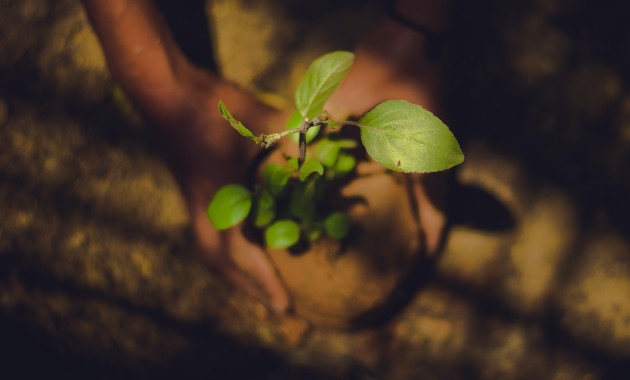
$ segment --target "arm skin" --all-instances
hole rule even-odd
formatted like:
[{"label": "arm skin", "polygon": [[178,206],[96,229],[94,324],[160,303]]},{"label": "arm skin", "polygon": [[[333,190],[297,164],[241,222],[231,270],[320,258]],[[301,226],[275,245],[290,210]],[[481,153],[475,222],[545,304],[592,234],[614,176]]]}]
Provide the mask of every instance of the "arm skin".
[{"label": "arm skin", "polygon": [[[440,107],[442,101],[443,63],[440,59],[433,61],[426,57],[427,40],[426,36],[415,31],[386,16],[359,43],[355,50],[356,60],[348,77],[343,83],[340,90],[334,94],[327,105],[328,111],[336,115],[360,115],[386,99],[404,99],[422,106],[439,115]],[[397,13],[414,22],[438,33],[448,30],[449,1],[441,0],[389,0],[395,3],[394,9]]]},{"label": "arm skin", "polygon": [[142,115],[148,128],[162,146],[166,158],[180,186],[185,199],[201,255],[210,266],[238,287],[257,297],[278,312],[286,310],[289,303],[288,296],[274,269],[260,249],[246,241],[237,228],[219,233],[211,227],[205,213],[208,202],[219,187],[230,182],[243,182],[246,165],[259,149],[254,144],[242,138],[228,127],[217,111],[217,103],[220,95],[235,116],[251,128],[256,135],[282,115],[256,101],[253,97],[241,90],[192,65],[178,48],[162,16],[150,0],[82,0],[94,29],[101,43],[112,75]]},{"label": "arm skin", "polygon": [[[385,16],[382,21],[363,38],[355,49],[355,63],[339,90],[330,99],[325,107],[334,118],[343,119],[350,115],[356,116],[361,115],[383,101],[390,99],[404,99],[422,106],[442,118],[442,106],[444,95],[444,59],[443,55],[436,60],[428,59],[426,53],[427,41],[425,36]],[[413,180],[413,191],[418,202],[419,227],[426,240],[426,250],[429,255],[435,254],[439,247],[440,241],[447,220],[442,210],[445,202],[444,176],[448,173],[427,175],[419,174],[409,175]],[[448,31],[451,0],[396,0],[394,9],[406,18],[439,34]]]},{"label": "arm skin", "polygon": [[[184,56],[174,41],[161,15],[150,0],[83,0],[84,6],[103,47],[111,73],[143,116],[147,125],[162,144],[167,159],[184,195],[202,256],[211,266],[237,286],[262,299],[277,311],[285,310],[289,303],[286,291],[263,252],[246,241],[235,228],[219,234],[212,228],[204,213],[211,195],[224,183],[242,181],[246,164],[259,149],[225,126],[225,122],[215,110],[220,95],[236,118],[242,121],[257,135],[286,116],[259,103],[250,95],[204,71],[193,66]],[[407,99],[439,114],[442,78],[439,64],[426,59],[424,53],[426,41],[423,36],[386,18],[358,44],[356,51],[356,62],[345,82],[326,107],[334,115],[361,115],[384,99]],[[439,32],[445,30],[446,10],[443,0],[400,0],[396,6],[398,11],[413,20]],[[429,251],[436,249],[444,223],[443,214],[429,201],[420,178],[414,180],[416,194],[419,200],[419,212]]]}]

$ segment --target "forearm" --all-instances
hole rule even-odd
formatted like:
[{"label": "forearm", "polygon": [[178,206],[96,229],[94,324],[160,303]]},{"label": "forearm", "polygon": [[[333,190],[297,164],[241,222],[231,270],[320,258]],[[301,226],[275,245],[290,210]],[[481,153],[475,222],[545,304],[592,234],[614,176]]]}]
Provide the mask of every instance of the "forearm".
[{"label": "forearm", "polygon": [[173,39],[160,13],[150,0],[82,0],[94,29],[101,42],[111,74],[143,114],[153,119],[173,118],[179,112],[184,97],[181,76],[185,75],[190,65],[185,59]]},{"label": "forearm", "polygon": [[451,8],[451,1],[447,0],[395,0],[392,4],[395,11],[417,24],[437,33],[443,33],[449,28]]},{"label": "forearm", "polygon": [[432,60],[439,58],[439,54],[442,47],[444,33],[449,29],[451,0],[390,0],[388,14],[363,40],[359,54],[368,54],[385,63],[394,66],[395,70],[402,74],[415,71],[419,62],[428,58]]},{"label": "forearm", "polygon": [[396,14],[439,35],[448,30],[450,16],[449,0],[389,0],[391,14],[387,14],[359,42],[355,49],[356,60],[348,77],[327,104],[327,110],[337,117],[358,116],[386,99],[403,99],[419,104],[435,113],[439,113],[443,92],[443,70],[446,44],[439,45],[438,55],[431,55],[429,37],[424,33],[397,20]]}]

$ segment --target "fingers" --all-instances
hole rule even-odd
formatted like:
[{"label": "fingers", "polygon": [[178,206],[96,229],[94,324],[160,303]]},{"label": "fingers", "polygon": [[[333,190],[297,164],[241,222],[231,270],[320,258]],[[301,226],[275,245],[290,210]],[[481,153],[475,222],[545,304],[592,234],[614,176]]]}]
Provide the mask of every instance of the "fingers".
[{"label": "fingers", "polygon": [[434,173],[428,176],[420,174],[412,174],[413,188],[413,192],[416,203],[419,226],[424,236],[427,255],[432,256],[438,251],[441,241],[443,232],[446,225],[446,216],[444,210],[445,181],[441,173]]},{"label": "fingers", "polygon": [[[403,99],[422,106],[440,117],[443,97],[443,62],[428,59],[426,54],[427,44],[426,37],[390,19],[385,19],[361,40],[355,51],[355,63],[338,91],[331,97],[326,105],[326,109],[334,118],[343,119],[349,116],[359,117],[383,101],[390,99]],[[444,176],[439,174],[426,175],[412,175],[412,190],[417,208],[418,226],[424,237],[428,254],[434,254],[438,249],[446,223],[443,207],[444,188],[434,192],[434,188],[444,185]],[[442,12],[432,0],[403,1],[402,8],[410,7],[410,14],[422,16],[432,12]]]},{"label": "fingers", "polygon": [[[262,303],[270,309],[279,314],[285,313],[289,307],[289,297],[283,284],[280,280],[274,268],[267,259],[261,248],[247,242],[239,231],[233,230],[225,231],[226,243],[220,250],[210,250],[200,245],[202,256],[209,266],[234,286]],[[208,230],[196,232],[202,235],[211,232]]]},{"label": "fingers", "polygon": [[103,47],[110,70],[156,134],[168,159],[188,204],[191,220],[202,256],[208,264],[236,286],[264,301],[279,313],[287,309],[289,302],[287,294],[275,271],[260,248],[248,243],[236,229],[223,233],[214,230],[207,219],[205,212],[209,199],[219,186],[232,182],[242,181],[248,161],[258,152],[258,147],[243,140],[219,115],[216,106],[219,99],[224,99],[234,115],[257,134],[264,133],[270,125],[275,129],[282,128],[278,121],[281,113],[261,103],[253,96],[205,71],[195,68],[184,56],[174,40],[162,16],[151,0],[83,0],[87,13]]},{"label": "fingers", "polygon": [[272,310],[279,314],[285,313],[289,306],[289,297],[284,285],[262,249],[246,240],[238,227],[220,232],[214,229],[205,214],[205,203],[195,202],[188,199],[191,213],[191,220],[201,256],[210,267],[234,286],[260,301]]},{"label": "fingers", "polygon": [[226,232],[228,239],[229,250],[231,257],[239,268],[245,272],[257,285],[259,290],[263,290],[269,305],[275,311],[281,313],[285,312],[289,306],[289,298],[284,286],[279,277],[276,271],[261,248],[247,241],[238,229],[232,229]]}]

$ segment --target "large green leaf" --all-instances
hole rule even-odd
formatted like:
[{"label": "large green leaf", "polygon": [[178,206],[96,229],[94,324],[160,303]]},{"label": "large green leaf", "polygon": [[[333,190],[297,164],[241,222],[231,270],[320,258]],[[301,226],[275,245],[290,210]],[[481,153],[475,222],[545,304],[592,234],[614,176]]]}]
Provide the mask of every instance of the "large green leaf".
[{"label": "large green leaf", "polygon": [[300,229],[297,223],[291,220],[286,219],[282,220],[279,220],[275,222],[267,228],[264,233],[265,242],[268,247],[280,249],[287,248],[298,242],[300,235]]},{"label": "large green leaf", "polygon": [[454,136],[447,126],[431,113],[420,106],[401,100],[388,100],[378,105],[363,116],[359,121],[361,128],[361,139],[369,155],[375,160],[390,169],[402,172],[433,172],[447,169],[463,162],[464,156],[458,143]]},{"label": "large green leaf", "polygon": [[208,217],[213,226],[218,230],[222,230],[230,228],[237,225],[246,218],[250,211],[252,203],[252,196],[249,190],[241,185],[234,184],[230,184],[220,188],[213,197],[208,207],[207,212]]},{"label": "large green leaf", "polygon": [[343,80],[347,75],[354,61],[354,54],[346,51],[335,51],[324,55],[318,58],[312,63],[297,87],[295,97],[295,101],[296,107],[302,117],[306,117],[311,120],[322,112],[325,104],[328,99],[337,89]]}]

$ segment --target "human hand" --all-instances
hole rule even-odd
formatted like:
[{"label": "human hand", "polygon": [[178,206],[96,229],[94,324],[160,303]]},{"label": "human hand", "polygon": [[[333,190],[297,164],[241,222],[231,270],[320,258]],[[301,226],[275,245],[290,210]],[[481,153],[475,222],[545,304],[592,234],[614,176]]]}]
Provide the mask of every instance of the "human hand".
[{"label": "human hand", "polygon": [[439,116],[443,92],[444,50],[439,37],[448,26],[449,1],[437,0],[399,0],[393,6],[393,12],[431,32],[421,32],[403,24],[392,17],[387,16],[359,41],[355,49],[356,60],[348,76],[338,91],[332,96],[327,105],[327,110],[336,117],[359,116],[386,99],[402,99],[421,105]]},{"label": "human hand", "polygon": [[161,15],[151,0],[83,0],[87,13],[101,43],[112,75],[141,114],[149,132],[162,147],[166,159],[180,187],[188,209],[199,252],[208,265],[235,285],[253,295],[278,312],[286,310],[289,304],[288,295],[274,269],[260,248],[248,242],[237,228],[223,233],[216,231],[206,218],[206,208],[211,197],[220,186],[232,182],[244,182],[247,165],[258,150],[256,146],[244,140],[228,126],[217,111],[219,96],[228,104],[233,113],[258,135],[281,114],[258,102],[249,94],[192,65],[179,49]]},{"label": "human hand", "polygon": [[[444,84],[443,79],[443,60],[430,59],[427,55],[427,37],[390,19],[385,19],[360,41],[355,50],[355,63],[339,89],[328,101],[326,108],[333,118],[341,120],[362,115],[378,104],[389,99],[403,99],[422,106],[441,117]],[[421,227],[424,233],[425,246],[429,255],[437,251],[446,220],[442,210],[444,178],[442,174],[425,175],[413,173],[413,190],[417,203],[417,211]],[[443,14],[433,20],[443,19],[445,10],[431,1],[422,0],[410,5],[404,4],[417,13],[424,11],[426,15]]]},{"label": "human hand", "polygon": [[220,115],[216,106],[220,97],[229,106],[234,115],[257,134],[266,131],[268,126],[283,125],[278,123],[285,115],[260,103],[248,93],[220,80],[207,73],[200,73],[196,80],[197,85],[190,94],[189,113],[196,116],[189,119],[175,130],[160,129],[161,141],[173,173],[179,184],[187,206],[200,255],[208,265],[238,288],[242,289],[275,311],[281,313],[289,307],[288,295],[282,283],[261,247],[250,242],[245,238],[240,228],[218,231],[211,226],[206,213],[209,201],[218,188],[229,183],[243,183],[247,180],[248,168],[260,148],[234,131]]}]

